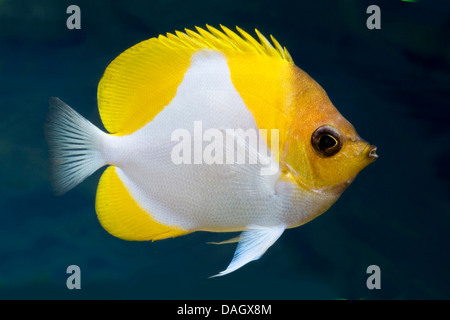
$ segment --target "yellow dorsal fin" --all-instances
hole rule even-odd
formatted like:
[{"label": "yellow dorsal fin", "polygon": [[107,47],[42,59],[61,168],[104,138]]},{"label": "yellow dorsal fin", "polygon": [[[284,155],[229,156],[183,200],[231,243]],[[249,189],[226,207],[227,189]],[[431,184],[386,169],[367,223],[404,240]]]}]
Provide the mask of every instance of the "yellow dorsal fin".
[{"label": "yellow dorsal fin", "polygon": [[190,59],[193,53],[201,49],[209,49],[221,51],[225,54],[238,52],[278,58],[291,63],[292,59],[285,48],[281,47],[277,41],[271,36],[274,47],[257,29],[256,31],[259,41],[238,27],[237,29],[241,36],[221,25],[222,31],[207,25],[207,30],[197,27],[197,32],[186,29],[185,33],[177,31],[173,34],[169,33],[165,36],[161,36],[141,42],[122,53],[107,67],[98,87],[98,103],[101,118],[106,129],[111,133],[118,135],[127,135],[141,128],[150,121],[167,106],[176,94],[177,89],[190,65]]},{"label": "yellow dorsal fin", "polygon": [[119,238],[126,240],[156,240],[183,235],[189,232],[176,227],[168,226],[160,223],[154,220],[151,215],[143,210],[130,195],[128,191],[117,174],[114,166],[109,166],[105,171],[101,177],[97,191],[96,200],[96,209],[98,218],[103,227],[110,233]]}]

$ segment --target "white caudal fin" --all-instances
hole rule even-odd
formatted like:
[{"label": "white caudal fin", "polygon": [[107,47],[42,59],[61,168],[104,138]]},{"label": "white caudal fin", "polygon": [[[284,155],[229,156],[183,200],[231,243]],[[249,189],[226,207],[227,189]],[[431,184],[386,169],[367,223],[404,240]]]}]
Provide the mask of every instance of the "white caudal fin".
[{"label": "white caudal fin", "polygon": [[49,101],[49,110],[45,126],[45,136],[49,147],[50,165],[50,181],[56,194],[61,195],[74,187],[101,167],[107,163],[102,158],[101,146],[102,135],[106,134],[100,130],[58,98],[51,97]]},{"label": "white caudal fin", "polygon": [[251,226],[240,235],[240,240],[232,260],[227,269],[211,277],[222,276],[228,274],[240,268],[250,262],[259,259],[266,251],[270,246],[274,244],[281,235],[285,229],[285,226],[264,227],[258,226]]}]

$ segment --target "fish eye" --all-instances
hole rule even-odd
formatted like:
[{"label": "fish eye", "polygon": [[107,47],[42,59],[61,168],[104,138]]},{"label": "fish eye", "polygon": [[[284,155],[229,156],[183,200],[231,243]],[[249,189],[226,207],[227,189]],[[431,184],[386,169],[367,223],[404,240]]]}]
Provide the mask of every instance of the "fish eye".
[{"label": "fish eye", "polygon": [[315,151],[320,155],[326,157],[330,157],[338,153],[342,147],[342,142],[339,131],[332,127],[327,125],[319,127],[315,130],[311,137],[311,143]]}]

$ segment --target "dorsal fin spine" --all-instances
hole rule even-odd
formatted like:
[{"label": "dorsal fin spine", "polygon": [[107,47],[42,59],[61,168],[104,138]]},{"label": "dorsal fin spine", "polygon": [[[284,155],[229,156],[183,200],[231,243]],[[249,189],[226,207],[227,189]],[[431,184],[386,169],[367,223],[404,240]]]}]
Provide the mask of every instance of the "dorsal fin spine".
[{"label": "dorsal fin spine", "polygon": [[272,45],[266,38],[265,36],[260,33],[256,28],[255,31],[262,45],[265,47],[266,51],[269,55],[274,57],[278,56],[278,54],[276,50]]},{"label": "dorsal fin spine", "polygon": [[257,50],[253,47],[241,37],[237,34],[226,27],[222,25],[220,26],[229,37],[231,39],[236,42],[236,43],[242,51],[256,51],[257,53]]},{"label": "dorsal fin spine", "polygon": [[215,28],[211,27],[212,26],[207,25],[207,29],[214,35],[218,38],[217,39],[228,46],[229,47],[235,50],[240,51],[239,47],[232,41],[230,41],[230,39],[227,35],[220,31]]},{"label": "dorsal fin spine", "polygon": [[238,27],[236,27],[236,28],[242,36],[248,42],[261,54],[265,54],[265,51],[263,46],[250,35],[242,29]]},{"label": "dorsal fin spine", "polygon": [[255,28],[257,39],[236,25],[236,28],[239,34],[220,24],[223,32],[209,25],[206,25],[207,30],[196,26],[196,31],[185,29],[185,32],[175,31],[175,34],[167,32],[166,36],[160,35],[157,40],[167,48],[174,49],[182,47],[192,50],[201,49],[234,50],[242,52],[252,52],[273,57],[277,57],[292,63],[293,61],[291,56],[285,47],[282,47],[276,39],[270,34],[271,42]]}]

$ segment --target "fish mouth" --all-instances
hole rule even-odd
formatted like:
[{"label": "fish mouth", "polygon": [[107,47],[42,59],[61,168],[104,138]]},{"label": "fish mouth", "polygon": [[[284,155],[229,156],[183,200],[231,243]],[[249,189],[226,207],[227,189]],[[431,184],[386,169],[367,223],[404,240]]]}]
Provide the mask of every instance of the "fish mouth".
[{"label": "fish mouth", "polygon": [[374,160],[378,158],[378,155],[376,153],[377,148],[376,146],[368,145],[369,150],[367,154],[367,156],[373,160]]}]

